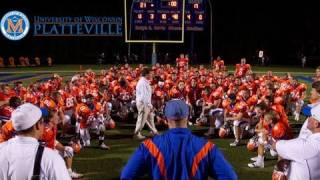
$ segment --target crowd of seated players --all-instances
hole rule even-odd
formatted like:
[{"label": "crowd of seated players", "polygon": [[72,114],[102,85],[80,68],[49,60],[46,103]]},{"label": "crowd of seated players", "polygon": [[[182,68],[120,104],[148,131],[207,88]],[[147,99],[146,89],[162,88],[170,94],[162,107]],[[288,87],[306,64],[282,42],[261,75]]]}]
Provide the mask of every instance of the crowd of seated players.
[{"label": "crowd of seated players", "polygon": [[[171,99],[183,99],[189,106],[190,114],[189,125],[206,126],[210,127],[204,135],[211,137],[234,137],[234,142],[230,143],[231,148],[240,145],[243,138],[251,138],[248,142],[247,149],[262,151],[269,150],[273,156],[277,154],[271,151],[268,142],[270,138],[277,139],[288,139],[292,137],[290,125],[287,115],[291,115],[299,122],[301,107],[303,106],[307,85],[296,80],[288,73],[281,76],[273,75],[271,70],[264,74],[257,74],[253,73],[250,65],[246,63],[246,59],[242,57],[240,63],[235,65],[235,72],[230,72],[220,57],[213,60],[210,67],[201,66],[193,67],[188,65],[188,58],[182,54],[176,60],[176,65],[162,64],[156,64],[151,67],[152,78],[149,80],[153,90],[152,100],[156,121],[158,125],[166,126],[167,122],[163,115],[163,110],[165,102]],[[0,116],[1,120],[0,143],[14,136],[14,130],[10,124],[10,114],[17,105],[13,102],[18,101],[22,103],[27,102],[37,105],[51,116],[56,115],[57,121],[51,129],[53,135],[50,140],[47,136],[43,138],[49,148],[57,148],[57,144],[48,143],[57,136],[57,129],[61,130],[60,138],[64,138],[71,134],[74,138],[70,145],[76,153],[79,147],[91,146],[91,137],[98,137],[100,149],[110,149],[105,143],[105,130],[114,128],[117,122],[134,122],[138,114],[135,104],[135,88],[141,71],[145,66],[141,64],[135,68],[127,64],[121,66],[114,65],[97,73],[91,70],[87,70],[76,74],[70,79],[65,79],[55,73],[48,81],[36,82],[25,85],[20,81],[13,84],[0,84]],[[253,159],[253,163],[248,164],[249,167],[264,167],[262,153]],[[28,58],[23,57],[23,62],[19,57],[20,64],[29,65]],[[319,79],[320,71],[314,77]]]}]

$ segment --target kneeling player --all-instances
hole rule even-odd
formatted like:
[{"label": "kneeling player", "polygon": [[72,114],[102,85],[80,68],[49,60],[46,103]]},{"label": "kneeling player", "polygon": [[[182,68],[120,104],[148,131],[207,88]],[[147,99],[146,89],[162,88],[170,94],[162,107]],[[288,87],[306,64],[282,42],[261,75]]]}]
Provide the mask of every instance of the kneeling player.
[{"label": "kneeling player", "polygon": [[271,110],[265,114],[263,120],[261,120],[257,126],[256,131],[259,137],[258,142],[258,156],[250,159],[255,162],[248,164],[249,167],[254,168],[264,168],[264,156],[265,150],[270,150],[270,155],[275,156],[278,154],[273,150],[271,148],[271,144],[275,138],[277,140],[282,139],[286,139],[290,138],[290,129],[286,124],[281,121],[278,112]]},{"label": "kneeling player", "polygon": [[247,112],[247,105],[245,102],[241,101],[241,102],[236,103],[234,107],[226,116],[225,120],[228,121],[233,121],[233,132],[234,130],[235,141],[231,143],[230,144],[231,147],[234,147],[239,145],[242,138],[243,132],[245,128],[245,127],[249,125],[249,116]]},{"label": "kneeling player", "polygon": [[86,103],[81,103],[77,105],[76,112],[76,116],[77,118],[80,122],[80,138],[83,145],[84,146],[90,146],[91,142],[90,131],[89,133],[90,128],[95,129],[99,137],[99,144],[100,148],[105,149],[110,149],[110,147],[104,144],[104,136],[105,130],[104,126],[109,119],[105,119],[105,118],[101,112],[100,112],[102,107],[101,107],[100,103],[94,103],[93,100],[93,96],[91,95],[87,95],[86,98]]},{"label": "kneeling player", "polygon": [[45,126],[43,135],[41,139],[45,144],[46,147],[56,150],[64,159],[66,163],[67,168],[71,178],[76,179],[81,178],[85,175],[72,171],[72,165],[74,153],[74,149],[72,147],[68,146],[64,146],[59,142],[56,140],[57,130],[57,126],[59,119],[58,112],[56,111],[49,111],[43,108],[42,111],[45,116],[44,117],[44,124],[45,122],[44,128]]}]

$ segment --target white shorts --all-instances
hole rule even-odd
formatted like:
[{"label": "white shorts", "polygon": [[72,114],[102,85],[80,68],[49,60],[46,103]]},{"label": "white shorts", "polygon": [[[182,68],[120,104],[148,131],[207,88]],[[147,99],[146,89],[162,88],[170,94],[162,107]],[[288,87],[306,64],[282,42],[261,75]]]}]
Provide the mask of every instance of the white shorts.
[{"label": "white shorts", "polygon": [[243,127],[243,128],[248,125],[250,124],[246,121],[244,120],[237,120],[233,122],[233,125],[237,127]]}]

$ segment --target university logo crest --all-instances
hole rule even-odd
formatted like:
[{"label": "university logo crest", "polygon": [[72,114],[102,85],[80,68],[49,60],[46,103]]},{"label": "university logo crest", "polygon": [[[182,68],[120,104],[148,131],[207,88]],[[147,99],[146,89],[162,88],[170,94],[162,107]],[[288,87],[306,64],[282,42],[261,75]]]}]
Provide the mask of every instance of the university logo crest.
[{"label": "university logo crest", "polygon": [[17,11],[10,11],[3,16],[1,20],[1,24],[0,25],[2,34],[8,39],[11,40],[19,40],[25,37],[27,34],[30,28],[30,24],[28,19],[26,15],[21,12]]}]

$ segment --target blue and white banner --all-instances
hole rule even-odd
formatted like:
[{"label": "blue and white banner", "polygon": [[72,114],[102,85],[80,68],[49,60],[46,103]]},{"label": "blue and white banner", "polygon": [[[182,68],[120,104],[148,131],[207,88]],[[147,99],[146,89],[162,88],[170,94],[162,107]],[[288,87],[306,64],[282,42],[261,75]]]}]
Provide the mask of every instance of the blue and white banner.
[{"label": "blue and white banner", "polygon": [[19,11],[10,11],[4,15],[1,19],[0,24],[0,28],[2,33],[7,39],[16,41],[22,39],[28,34],[29,30],[33,30],[33,36],[122,36],[123,24],[122,17],[95,16],[65,16],[61,17],[49,16],[34,16],[30,23],[27,16],[23,13]]},{"label": "blue and white banner", "polygon": [[60,17],[38,16],[34,16],[33,21],[34,30],[33,33],[34,36],[122,36],[122,18],[120,17],[92,16],[88,16],[66,17]]}]

